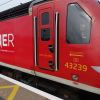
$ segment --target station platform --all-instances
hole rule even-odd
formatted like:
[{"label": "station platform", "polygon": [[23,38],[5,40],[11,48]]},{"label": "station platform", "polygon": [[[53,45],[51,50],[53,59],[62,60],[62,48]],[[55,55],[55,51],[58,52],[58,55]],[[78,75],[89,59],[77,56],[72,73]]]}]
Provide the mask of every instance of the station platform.
[{"label": "station platform", "polygon": [[35,88],[20,82],[10,78],[6,76],[0,74],[0,100],[63,100],[59,98],[47,93]]}]

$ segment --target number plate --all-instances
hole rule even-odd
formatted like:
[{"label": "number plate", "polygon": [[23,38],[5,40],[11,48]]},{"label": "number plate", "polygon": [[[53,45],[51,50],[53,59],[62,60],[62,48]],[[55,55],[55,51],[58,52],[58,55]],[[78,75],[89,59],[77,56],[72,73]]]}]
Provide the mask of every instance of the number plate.
[{"label": "number plate", "polygon": [[66,68],[72,70],[80,71],[87,72],[88,68],[87,65],[78,64],[76,63],[66,62],[65,65]]}]

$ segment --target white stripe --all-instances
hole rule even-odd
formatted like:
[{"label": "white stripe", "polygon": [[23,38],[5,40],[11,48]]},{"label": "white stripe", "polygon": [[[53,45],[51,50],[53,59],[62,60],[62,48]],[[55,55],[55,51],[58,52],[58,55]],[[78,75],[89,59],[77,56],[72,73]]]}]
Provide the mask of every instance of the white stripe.
[{"label": "white stripe", "polygon": [[0,65],[6,67],[17,70],[30,74],[34,75],[32,74],[35,74],[31,72],[33,71],[28,69],[23,68],[20,66],[11,65],[6,63],[0,62]]},{"label": "white stripe", "polygon": [[99,73],[100,73],[100,66],[92,66],[92,69]]},{"label": "white stripe", "polygon": [[[74,84],[73,81],[65,79],[58,77],[50,75],[43,73],[42,73],[35,71],[36,76],[37,76],[48,79],[53,81],[67,85],[77,88],[88,91],[93,93],[100,94],[100,88],[98,88],[84,84],[80,83],[77,84],[79,85]],[[26,69],[12,65],[1,62],[0,61],[0,65],[10,68],[18,70],[23,72],[27,72],[26,73],[34,75],[34,71]]]},{"label": "white stripe", "polygon": [[15,80],[8,77],[0,74],[0,78],[4,79],[12,83],[19,85],[19,86],[24,88],[37,94],[42,96],[51,100],[63,100],[57,97],[42,91],[30,86]]},{"label": "white stripe", "polygon": [[42,77],[47,79],[52,80],[56,82],[60,83],[71,86],[77,88],[87,91],[98,94],[100,94],[100,88],[98,88],[84,84],[76,82],[78,83],[76,84],[73,83],[75,82],[70,80],[64,79],[59,77],[53,76],[46,74],[38,72],[35,71],[36,75],[37,76]]}]

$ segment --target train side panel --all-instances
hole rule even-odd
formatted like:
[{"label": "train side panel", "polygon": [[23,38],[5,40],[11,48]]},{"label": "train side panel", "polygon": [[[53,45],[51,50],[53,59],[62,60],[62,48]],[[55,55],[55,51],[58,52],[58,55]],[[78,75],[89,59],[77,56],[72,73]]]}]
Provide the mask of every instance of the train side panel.
[{"label": "train side panel", "polygon": [[[4,47],[3,45],[0,49],[1,52],[0,53],[0,60],[1,62],[17,66],[28,69],[32,70],[33,64],[33,51],[34,53],[33,48],[33,41],[32,26],[32,20],[30,16],[24,16],[20,17],[12,19],[6,21],[2,21],[0,24],[2,27],[0,28],[0,32],[2,36],[2,42],[4,42]],[[10,41],[13,39],[12,43],[9,43],[9,47],[8,44],[9,41],[8,38],[10,39]],[[14,35],[12,36],[14,37],[8,37],[9,33],[10,34]],[[6,37],[5,35],[3,39],[3,34],[7,35]]]},{"label": "train side panel", "polygon": [[[11,20],[0,22],[0,27],[1,25],[0,30],[0,61],[2,62],[6,62],[6,63],[14,65],[15,63],[15,45],[14,41],[15,43],[14,38],[14,20],[9,21]],[[9,44],[9,41],[13,41],[11,42]]]},{"label": "train side panel", "polygon": [[[59,29],[58,27],[59,33],[58,32],[59,36],[58,42],[59,40],[59,47],[58,45],[59,51],[58,57],[59,63],[57,72],[55,69],[56,66],[54,66],[54,71],[46,69],[48,67],[44,66],[45,68],[39,68],[41,67],[40,64],[36,67],[34,67],[37,75],[40,76],[44,77],[48,79],[54,80],[58,82],[76,87],[86,90],[99,93],[100,89],[100,82],[99,80],[100,76],[99,72],[93,69],[92,66],[96,65],[99,69],[100,64],[99,60],[98,62],[100,56],[99,52],[96,52],[96,50],[99,51],[99,50],[100,49],[95,47],[98,45],[98,47],[99,47],[98,40],[96,37],[100,37],[100,36],[97,30],[100,30],[98,29],[99,25],[99,16],[100,16],[98,12],[99,7],[96,1],[91,2],[91,3],[87,0],[87,2],[78,0],[80,1],[75,0],[71,1],[63,1],[63,2],[59,0],[58,1],[54,0],[56,1],[53,4],[47,3],[44,5],[43,4],[37,5],[33,7],[33,17],[36,16],[39,21],[37,27],[38,27],[38,31],[37,34],[42,34],[41,29],[47,27],[48,29],[48,26],[46,25],[41,25],[41,28],[39,25],[43,22],[40,20],[44,20],[40,17],[43,14],[49,12],[50,15],[50,11],[46,11],[45,10],[47,8],[53,7],[54,10],[50,9],[54,14],[53,16],[49,15],[50,20],[55,20],[55,14],[56,14],[56,12],[59,12]],[[68,18],[68,12],[69,14],[68,8],[69,10],[71,6],[77,6],[78,12],[80,8],[81,9],[79,13],[85,15],[81,15],[83,19],[79,21],[82,23],[78,23],[75,25],[79,27],[77,29],[80,30],[73,33],[77,35],[74,38],[78,41],[75,43],[70,43],[67,41],[68,31],[67,33],[68,27],[67,28]],[[40,44],[41,44],[41,48],[43,48],[47,45],[45,48],[45,52],[47,49],[49,52],[48,45],[49,41],[43,41],[41,35],[38,35],[37,42],[38,40],[38,48]],[[43,59],[42,58],[47,58],[51,56],[52,57],[52,55],[54,53],[47,52],[40,54],[39,48],[38,51],[38,56],[42,56],[41,59],[42,61]],[[96,10],[97,8],[96,12],[94,11],[92,12],[92,6],[93,4]],[[41,63],[44,63],[48,61],[49,60],[45,60]],[[88,25],[88,30],[85,28],[87,27],[86,25]],[[80,35],[78,38],[77,34],[80,34]],[[84,42],[78,40],[82,40],[87,42]],[[54,63],[55,63],[55,60],[52,59]],[[51,37],[53,37],[53,36],[51,32]],[[55,41],[55,37],[53,38],[54,40],[52,41]],[[74,11],[74,17],[76,14],[75,13]],[[78,22],[79,19],[75,20]],[[70,34],[71,37],[73,34],[71,35],[71,31]],[[37,14],[40,13],[41,15],[39,15]],[[53,24],[55,25],[55,21],[54,22]],[[42,10],[42,14],[41,14],[41,10]],[[52,58],[49,58],[50,61],[51,59]],[[38,58],[37,62],[39,60]],[[73,16],[73,18],[72,21],[74,18]],[[97,28],[95,27],[98,26]],[[80,31],[81,30],[82,28],[82,31]],[[90,88],[89,90],[87,89]],[[52,32],[52,28],[51,31]],[[95,56],[95,60],[94,58]]]},{"label": "train side panel", "polygon": [[23,68],[34,70],[32,69],[33,65],[33,60],[34,62],[33,58],[33,54],[34,50],[33,45],[33,36],[32,27],[33,29],[32,24],[33,24],[32,22],[32,18],[29,16],[25,16],[17,18],[15,20],[15,27],[16,25],[15,30],[15,65],[17,66],[21,66]]},{"label": "train side panel", "polygon": [[[63,2],[60,0],[53,0],[55,1],[50,1],[45,3],[41,3],[36,5],[31,9],[33,9],[32,16],[24,16],[0,22],[0,26],[2,26],[2,28],[0,28],[0,38],[2,42],[0,42],[0,61],[8,64],[15,65],[15,67],[19,67],[16,69],[20,70],[20,68],[26,69],[30,70],[30,75],[33,69],[34,70],[35,70],[36,75],[40,77],[46,78],[54,81],[81,89],[100,94],[100,61],[99,63],[100,53],[99,55],[100,47],[99,40],[100,36],[99,32],[100,22],[100,17],[99,10],[100,6],[98,6],[96,1],[90,2],[88,0],[85,2],[82,0],[74,0],[72,1],[68,0],[64,0]],[[94,4],[95,10],[92,11],[92,8]],[[74,13],[73,10],[77,10]],[[69,15],[73,15],[71,16],[69,18]],[[73,22],[75,23],[77,24],[73,24]],[[81,18],[79,19],[76,18]],[[69,25],[70,27],[67,26]]]}]

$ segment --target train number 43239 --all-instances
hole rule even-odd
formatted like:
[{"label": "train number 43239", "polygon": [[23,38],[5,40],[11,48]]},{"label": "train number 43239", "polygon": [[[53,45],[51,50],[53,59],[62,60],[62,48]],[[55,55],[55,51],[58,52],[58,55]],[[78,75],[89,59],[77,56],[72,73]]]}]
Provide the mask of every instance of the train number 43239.
[{"label": "train number 43239", "polygon": [[87,72],[88,68],[87,65],[85,65],[74,63],[70,62],[66,62],[65,65],[65,67],[71,70],[81,71],[86,72]]}]

